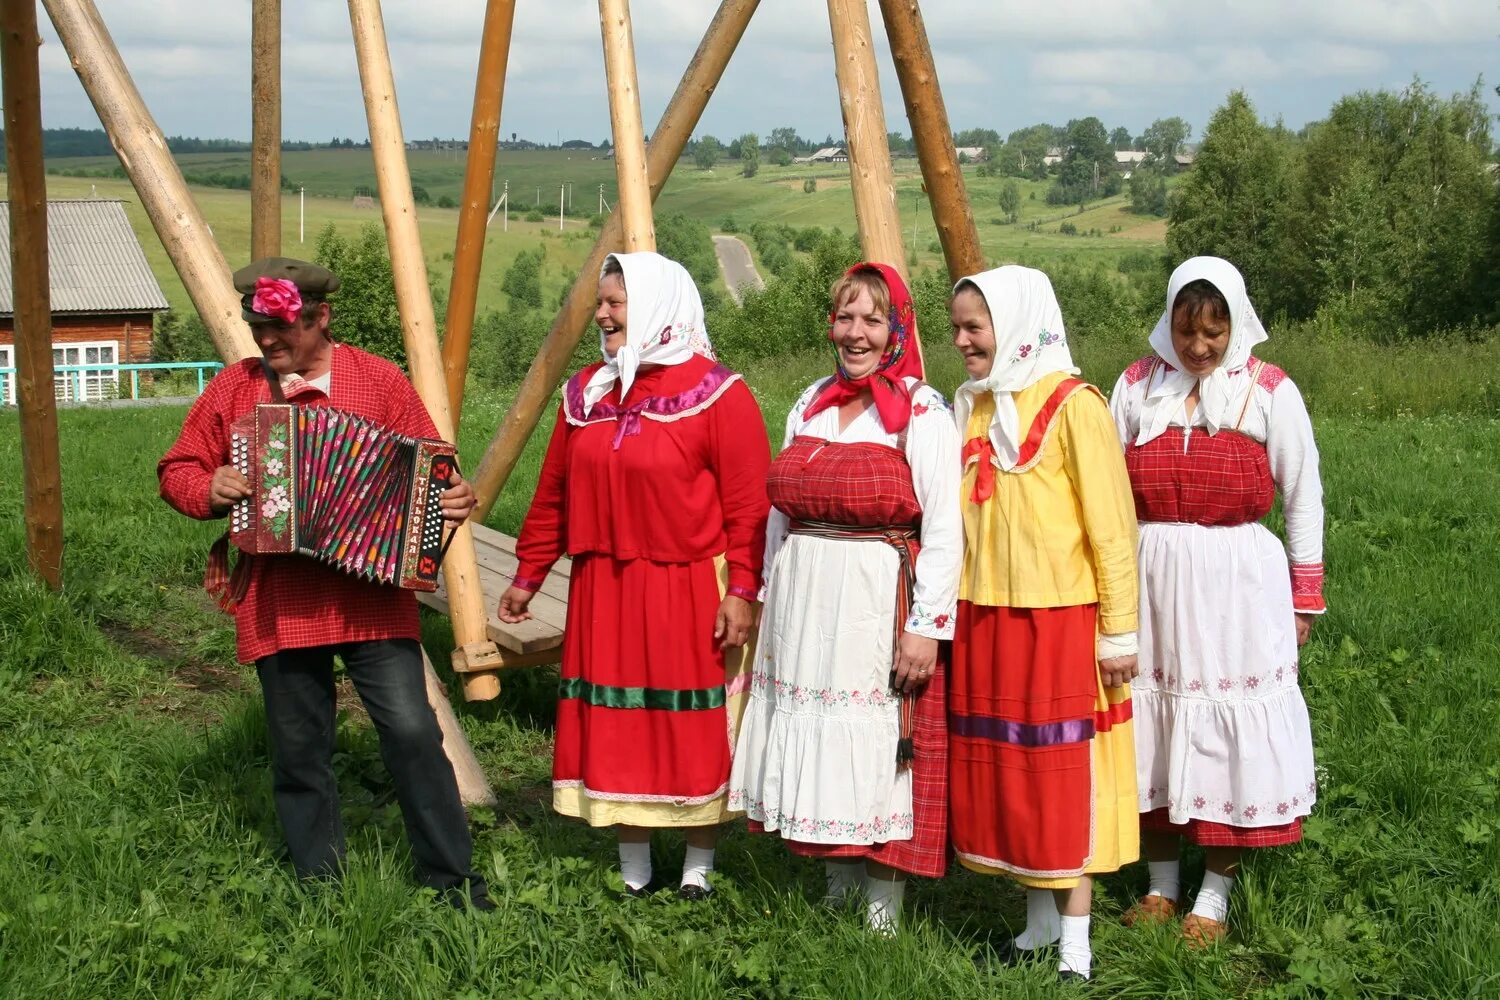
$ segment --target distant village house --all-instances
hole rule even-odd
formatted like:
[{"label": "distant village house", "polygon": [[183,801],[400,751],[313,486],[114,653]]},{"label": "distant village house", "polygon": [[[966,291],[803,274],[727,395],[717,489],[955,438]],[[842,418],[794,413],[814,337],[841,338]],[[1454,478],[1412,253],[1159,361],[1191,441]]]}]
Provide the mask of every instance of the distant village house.
[{"label": "distant village house", "polygon": [[[169,307],[119,200],[48,201],[48,250],[54,365],[142,363],[151,360],[154,316]],[[14,296],[11,269],[9,202],[0,202],[0,370],[15,367]],[[117,392],[118,374],[107,370],[56,379],[57,399],[70,400],[80,397],[88,399],[112,398]],[[0,374],[0,403],[15,405],[15,377]]]},{"label": "distant village house", "polygon": [[846,148],[842,146],[833,146],[819,149],[809,156],[794,158],[794,162],[802,164],[837,163],[847,163],[849,159]]}]

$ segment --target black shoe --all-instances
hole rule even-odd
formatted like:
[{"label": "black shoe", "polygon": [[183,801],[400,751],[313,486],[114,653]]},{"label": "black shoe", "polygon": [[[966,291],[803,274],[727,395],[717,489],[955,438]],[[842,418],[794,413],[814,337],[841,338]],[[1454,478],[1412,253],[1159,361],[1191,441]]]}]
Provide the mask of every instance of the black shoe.
[{"label": "black shoe", "polygon": [[678,898],[685,901],[698,902],[706,900],[712,896],[713,892],[712,887],[704,887],[693,884],[682,884],[678,890]]},{"label": "black shoe", "polygon": [[1089,982],[1089,977],[1079,972],[1072,970],[1060,970],[1058,973],[1058,982],[1063,985],[1076,984],[1084,984]]},{"label": "black shoe", "polygon": [[623,894],[629,898],[644,898],[648,897],[654,893],[656,889],[654,882],[638,887],[631,887],[628,883],[624,885]]},{"label": "black shoe", "polygon": [[439,899],[454,909],[462,911],[471,909],[476,912],[487,913],[495,911],[498,907],[486,893],[471,896],[462,886],[456,886],[447,890],[440,895]]},{"label": "black shoe", "polygon": [[1056,945],[1052,944],[1044,945],[1034,949],[1022,949],[1016,945],[1014,938],[1006,937],[998,943],[991,944],[988,949],[978,952],[973,959],[975,966],[982,971],[990,967],[1013,967],[1038,961],[1055,953]]}]

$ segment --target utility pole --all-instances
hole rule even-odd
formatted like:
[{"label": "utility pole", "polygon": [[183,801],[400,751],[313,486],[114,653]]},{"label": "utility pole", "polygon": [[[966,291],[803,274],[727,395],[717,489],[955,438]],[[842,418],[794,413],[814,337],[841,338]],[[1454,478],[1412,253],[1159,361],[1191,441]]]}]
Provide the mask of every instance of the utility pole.
[{"label": "utility pole", "polygon": [[299,244],[305,244],[305,186],[299,186]]},{"label": "utility pole", "polygon": [[566,198],[567,186],[565,182],[560,187],[559,222],[559,232],[563,231],[566,211]]}]

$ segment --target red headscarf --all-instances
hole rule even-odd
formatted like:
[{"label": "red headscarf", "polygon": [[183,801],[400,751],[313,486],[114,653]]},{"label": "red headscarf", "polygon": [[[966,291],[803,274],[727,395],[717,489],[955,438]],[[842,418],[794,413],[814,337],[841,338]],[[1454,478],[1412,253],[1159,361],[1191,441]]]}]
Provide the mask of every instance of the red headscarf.
[{"label": "red headscarf", "polygon": [[[891,335],[882,357],[873,372],[857,379],[850,378],[840,363],[834,380],[821,391],[804,411],[804,420],[823,410],[857,398],[864,387],[871,389],[880,421],[888,433],[898,433],[906,428],[911,416],[911,394],[904,380],[907,376],[924,379],[923,365],[915,339],[917,335],[913,303],[907,286],[895,269],[881,263],[863,262],[852,266],[845,276],[860,271],[874,271],[887,285],[890,301],[889,324]],[[830,312],[829,340],[834,338],[835,309]]]}]

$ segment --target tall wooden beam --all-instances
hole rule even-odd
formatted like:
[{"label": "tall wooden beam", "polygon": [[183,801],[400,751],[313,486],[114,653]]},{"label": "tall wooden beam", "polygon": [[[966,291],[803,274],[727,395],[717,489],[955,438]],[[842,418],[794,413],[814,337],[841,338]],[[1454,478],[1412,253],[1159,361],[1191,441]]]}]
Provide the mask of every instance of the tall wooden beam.
[{"label": "tall wooden beam", "polygon": [[281,0],[252,0],[251,58],[252,62],[251,257],[256,260],[281,255],[282,231],[281,194]]},{"label": "tall wooden beam", "polygon": [[950,125],[918,0],[880,0],[880,5],[926,188],[949,274],[953,280],[983,271],[986,265],[953,139]]},{"label": "tall wooden beam", "polygon": [[628,0],[599,0],[601,27],[613,136],[613,146],[618,188],[618,211],[622,221],[625,252],[654,251],[656,246],[633,37]]},{"label": "tall wooden beam", "polygon": [[[456,440],[448,402],[432,301],[428,283],[388,47],[379,0],[348,0],[372,149],[409,370],[414,387],[426,405],[440,435],[449,440]],[[455,644],[454,669],[462,675],[465,695],[469,700],[488,700],[499,695],[499,652],[486,633],[487,617],[470,526],[460,526],[443,563]]]},{"label": "tall wooden beam", "polygon": [[[488,514],[542,416],[595,309],[598,275],[606,254],[622,247],[624,229],[617,204],[578,276],[502,422],[497,429],[473,478],[479,505],[475,516],[482,519]],[[646,153],[651,200],[658,196],[682,152],[760,0],[723,0],[654,132]]]},{"label": "tall wooden beam", "polygon": [[504,89],[513,28],[515,0],[488,0],[480,47],[466,169],[442,348],[449,403],[455,430],[459,427],[485,242],[495,168]]},{"label": "tall wooden beam", "polygon": [[46,194],[40,102],[39,45],[35,0],[0,0],[0,84],[3,88],[15,342],[23,476],[23,507],[28,561],[33,571],[54,591],[62,587],[63,511],[57,414],[54,393]]},{"label": "tall wooden beam", "polygon": [[828,0],[840,103],[843,116],[857,223],[864,257],[895,267],[903,276],[907,274],[886,125],[866,0]]},{"label": "tall wooden beam", "polygon": [[74,69],[177,272],[225,363],[261,354],[241,316],[240,297],[234,288],[226,260],[195,203],[158,127],[137,90],[92,0],[42,0]]}]

